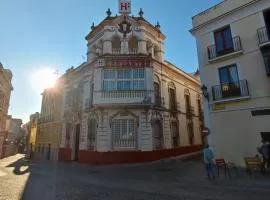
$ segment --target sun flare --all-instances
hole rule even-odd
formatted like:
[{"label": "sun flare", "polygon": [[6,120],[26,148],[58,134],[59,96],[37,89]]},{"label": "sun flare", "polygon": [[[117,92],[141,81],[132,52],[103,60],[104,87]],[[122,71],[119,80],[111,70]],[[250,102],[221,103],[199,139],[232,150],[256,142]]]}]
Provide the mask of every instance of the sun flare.
[{"label": "sun flare", "polygon": [[42,91],[47,88],[51,88],[55,86],[56,81],[57,77],[57,75],[53,69],[45,68],[47,69],[41,69],[37,71],[32,74],[32,85],[36,90],[41,91]]}]

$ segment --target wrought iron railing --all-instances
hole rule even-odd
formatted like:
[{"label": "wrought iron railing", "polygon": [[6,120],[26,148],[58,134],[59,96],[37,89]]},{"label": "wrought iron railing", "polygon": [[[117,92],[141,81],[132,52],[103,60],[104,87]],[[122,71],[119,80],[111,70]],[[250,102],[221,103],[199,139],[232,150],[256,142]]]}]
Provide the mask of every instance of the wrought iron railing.
[{"label": "wrought iron railing", "polygon": [[249,90],[247,80],[240,80],[240,81],[228,83],[220,84],[222,85],[213,86],[212,89],[213,99],[214,101],[226,99],[230,98],[239,97],[249,96]]},{"label": "wrought iron railing", "polygon": [[208,54],[208,59],[211,60],[221,56],[223,56],[230,53],[237,52],[242,50],[242,46],[240,37],[239,36],[235,36],[237,37],[232,38],[233,47],[231,48],[224,49],[218,50],[216,45],[212,45],[208,47],[207,46]]},{"label": "wrought iron railing", "polygon": [[270,42],[267,29],[266,27],[263,27],[257,30],[257,34],[259,42],[259,44],[263,44],[269,42]]},{"label": "wrought iron railing", "polygon": [[154,104],[154,106],[161,107],[165,106],[164,105],[163,102],[164,102],[162,97],[156,96],[155,97],[154,101],[155,99]]},{"label": "wrought iron railing", "polygon": [[194,114],[194,107],[190,105],[186,106],[186,117],[189,119],[191,119]]}]

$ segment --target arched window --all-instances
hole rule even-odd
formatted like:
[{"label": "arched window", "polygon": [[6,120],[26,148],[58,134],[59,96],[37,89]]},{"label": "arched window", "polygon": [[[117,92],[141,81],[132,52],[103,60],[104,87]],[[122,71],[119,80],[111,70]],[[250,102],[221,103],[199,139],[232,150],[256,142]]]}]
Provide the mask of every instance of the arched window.
[{"label": "arched window", "polygon": [[132,36],[129,41],[128,43],[129,47],[129,53],[132,54],[136,54],[137,53],[138,45],[137,38],[134,36]]},{"label": "arched window", "polygon": [[90,150],[95,150],[96,145],[94,144],[96,144],[96,140],[97,126],[97,122],[95,118],[90,118],[88,121],[88,148]]},{"label": "arched window", "polygon": [[121,50],[121,41],[119,37],[114,37],[112,40],[112,53],[115,54],[120,54]]},{"label": "arched window", "polygon": [[172,110],[177,110],[176,95],[176,88],[173,82],[172,82],[167,86],[169,86],[168,91],[169,89],[169,109]]},{"label": "arched window", "polygon": [[203,117],[202,104],[200,95],[197,95],[197,102],[198,112],[199,120],[202,121],[203,121]]},{"label": "arched window", "polygon": [[189,120],[191,118],[192,114],[191,106],[190,93],[188,89],[185,89],[185,93],[184,91],[185,95],[185,100],[186,112],[186,116]]},{"label": "arched window", "polygon": [[153,142],[154,149],[156,150],[164,148],[163,131],[163,119],[161,113],[157,112],[153,112],[152,115],[151,124],[152,126]]},{"label": "arched window", "polygon": [[118,112],[110,118],[110,122],[112,134],[112,148],[115,150],[131,149],[133,150],[137,148],[137,128],[139,125],[138,120],[139,122],[139,117],[132,113],[132,112],[125,110],[127,111],[120,111]]},{"label": "arched window", "polygon": [[159,77],[156,75],[154,75],[154,89],[155,101],[155,105],[157,106],[161,106],[161,91],[160,87],[161,89]]}]

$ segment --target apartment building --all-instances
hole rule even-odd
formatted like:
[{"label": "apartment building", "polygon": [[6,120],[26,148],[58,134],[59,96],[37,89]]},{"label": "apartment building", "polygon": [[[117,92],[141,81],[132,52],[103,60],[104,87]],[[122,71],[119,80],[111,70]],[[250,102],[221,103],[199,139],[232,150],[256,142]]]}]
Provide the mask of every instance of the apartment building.
[{"label": "apartment building", "polygon": [[240,165],[244,164],[243,157],[248,156],[253,156],[258,153],[256,149],[260,144],[262,140],[270,141],[270,49],[270,0],[226,0],[196,15],[192,18],[193,26],[191,32],[196,39],[200,72],[204,97],[205,124],[210,129],[209,142],[212,144],[217,156],[234,162]]}]

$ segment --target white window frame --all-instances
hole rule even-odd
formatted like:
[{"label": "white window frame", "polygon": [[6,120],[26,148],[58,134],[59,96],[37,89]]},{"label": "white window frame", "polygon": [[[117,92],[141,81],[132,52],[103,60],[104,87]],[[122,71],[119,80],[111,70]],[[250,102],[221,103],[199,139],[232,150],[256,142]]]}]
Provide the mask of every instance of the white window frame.
[{"label": "white window frame", "polygon": [[[120,119],[114,119],[112,122],[112,128],[111,126],[112,134],[112,148],[115,150],[135,150],[137,147],[137,133],[136,120],[132,118],[122,118]],[[130,128],[130,123],[128,123],[129,121],[133,121],[133,133],[132,137],[133,139],[128,140],[122,139],[118,140],[117,137],[123,137],[124,134],[130,134],[128,132]],[[114,131],[117,121],[120,125],[119,128],[119,134]],[[126,128],[127,132],[125,133],[123,131],[123,122],[127,123],[126,124]]]},{"label": "white window frame", "polygon": [[[137,68],[133,69],[127,68],[113,69],[109,68],[111,69],[106,69],[102,70],[102,90],[107,91],[124,91],[118,89],[118,82],[121,81],[130,81],[131,86],[129,90],[145,90],[146,88],[146,72],[145,68]],[[131,76],[130,78],[118,78],[117,76],[117,72],[121,70],[127,70],[125,69],[130,70]],[[105,88],[104,86],[106,81],[112,81],[114,82],[114,86],[113,90],[105,90]],[[114,72],[114,78],[104,78],[104,72],[107,70],[113,70]],[[134,82],[137,81],[143,81],[143,88],[139,89],[138,89],[134,87]],[[142,70],[144,75],[143,78],[134,78],[134,75],[135,71],[138,71],[139,74],[140,70]]]}]

